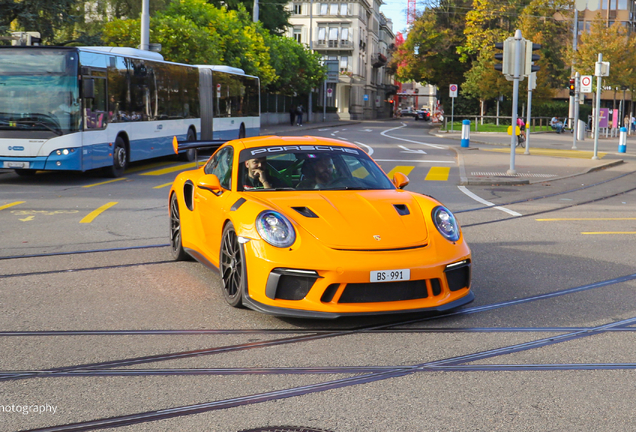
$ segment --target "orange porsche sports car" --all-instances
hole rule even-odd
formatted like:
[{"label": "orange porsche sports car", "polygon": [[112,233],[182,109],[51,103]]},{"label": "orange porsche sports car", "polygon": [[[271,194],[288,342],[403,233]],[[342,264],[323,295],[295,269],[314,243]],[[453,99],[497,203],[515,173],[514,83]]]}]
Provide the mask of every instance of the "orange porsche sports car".
[{"label": "orange porsche sports car", "polygon": [[376,163],[360,148],[347,142],[317,137],[282,137],[268,136],[229,141],[220,147],[202,168],[180,173],[172,185],[169,198],[172,255],[177,261],[191,257],[220,272],[224,297],[231,306],[245,306],[258,311],[284,316],[327,318],[355,315],[447,310],[471,302],[471,254],[453,214],[439,202],[428,196],[403,190],[409,179],[399,172],[391,181]]}]

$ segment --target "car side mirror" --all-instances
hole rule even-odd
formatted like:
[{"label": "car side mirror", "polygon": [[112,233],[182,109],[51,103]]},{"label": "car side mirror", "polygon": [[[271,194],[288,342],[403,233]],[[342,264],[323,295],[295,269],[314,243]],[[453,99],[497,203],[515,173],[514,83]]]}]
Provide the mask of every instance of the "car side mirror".
[{"label": "car side mirror", "polygon": [[405,187],[409,184],[409,178],[404,174],[400,172],[396,172],[393,177],[392,181],[395,186],[399,189],[403,189]]},{"label": "car side mirror", "polygon": [[201,189],[207,190],[217,195],[222,191],[222,186],[221,188],[220,182],[218,178],[215,174],[206,174],[199,178],[197,182],[197,187]]}]

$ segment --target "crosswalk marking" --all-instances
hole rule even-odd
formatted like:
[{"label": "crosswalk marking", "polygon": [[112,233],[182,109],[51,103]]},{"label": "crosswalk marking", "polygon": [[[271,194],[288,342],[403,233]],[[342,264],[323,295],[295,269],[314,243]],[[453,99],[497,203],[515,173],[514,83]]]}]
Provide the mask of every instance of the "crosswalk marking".
[{"label": "crosswalk marking", "polygon": [[410,173],[414,168],[414,166],[395,166],[392,170],[387,173],[387,175],[391,180],[396,172],[400,172],[408,176]]},{"label": "crosswalk marking", "polygon": [[430,181],[447,181],[449,176],[450,167],[431,167],[425,179],[425,180]]}]

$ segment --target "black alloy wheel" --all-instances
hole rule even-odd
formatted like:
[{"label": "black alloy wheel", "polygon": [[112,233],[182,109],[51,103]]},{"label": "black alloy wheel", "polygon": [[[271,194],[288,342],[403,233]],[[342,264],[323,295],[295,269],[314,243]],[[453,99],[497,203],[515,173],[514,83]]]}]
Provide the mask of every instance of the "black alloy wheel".
[{"label": "black alloy wheel", "polygon": [[112,151],[113,159],[113,165],[107,169],[108,176],[116,178],[123,175],[128,164],[127,150],[126,145],[122,137],[117,137],[114,144],[113,153]]},{"label": "black alloy wheel", "polygon": [[241,307],[242,303],[242,294],[244,289],[246,272],[242,247],[239,243],[238,238],[232,223],[228,223],[223,230],[220,255],[219,266],[222,281],[223,293],[226,300],[231,307]]},{"label": "black alloy wheel", "polygon": [[170,243],[171,249],[170,249],[172,258],[176,261],[182,261],[189,260],[189,256],[182,247],[182,240],[180,218],[179,208],[177,195],[175,192],[170,199]]}]

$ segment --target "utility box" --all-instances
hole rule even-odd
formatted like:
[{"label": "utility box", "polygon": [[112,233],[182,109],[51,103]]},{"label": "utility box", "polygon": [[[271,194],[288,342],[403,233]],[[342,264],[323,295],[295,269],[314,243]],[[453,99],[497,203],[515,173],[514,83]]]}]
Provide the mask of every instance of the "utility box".
[{"label": "utility box", "polygon": [[586,126],[587,126],[585,122],[581,120],[578,120],[577,135],[577,140],[582,141],[585,139],[586,133]]}]

